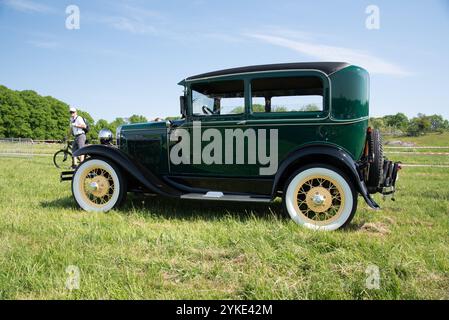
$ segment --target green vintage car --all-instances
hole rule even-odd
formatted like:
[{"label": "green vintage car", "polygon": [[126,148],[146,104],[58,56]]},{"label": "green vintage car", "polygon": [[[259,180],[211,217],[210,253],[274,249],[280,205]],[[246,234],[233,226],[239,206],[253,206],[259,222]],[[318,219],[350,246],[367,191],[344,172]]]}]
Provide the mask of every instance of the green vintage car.
[{"label": "green vintage car", "polygon": [[72,180],[72,190],[75,201],[83,209],[89,211],[107,211],[120,205],[128,192],[149,193],[169,197],[202,201],[269,202],[281,197],[285,210],[295,222],[308,228],[323,230],[334,230],[348,225],[356,211],[359,194],[371,208],[379,209],[371,194],[393,195],[400,165],[384,158],[379,133],[368,127],[369,105],[369,73],[362,68],[341,62],[323,62],[319,63],[296,63],[250,66],[212,72],[189,77],[179,83],[185,90],[180,99],[181,119],[125,125],[116,131],[116,145],[108,145],[112,133],[103,131],[100,137],[106,145],[91,145],[77,151],[73,156],[88,155],[87,159],[73,172],[65,172],[60,176],[64,180]]}]

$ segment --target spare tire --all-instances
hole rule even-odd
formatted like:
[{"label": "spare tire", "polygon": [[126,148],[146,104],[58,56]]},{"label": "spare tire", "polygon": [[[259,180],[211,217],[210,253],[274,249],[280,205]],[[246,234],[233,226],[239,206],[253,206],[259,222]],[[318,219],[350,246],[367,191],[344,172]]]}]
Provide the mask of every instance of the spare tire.
[{"label": "spare tire", "polygon": [[383,172],[383,160],[384,162],[382,139],[379,130],[373,130],[369,133],[367,138],[368,140],[369,151],[373,161],[370,162],[368,176],[367,186],[370,193],[377,193],[379,188],[382,182]]}]

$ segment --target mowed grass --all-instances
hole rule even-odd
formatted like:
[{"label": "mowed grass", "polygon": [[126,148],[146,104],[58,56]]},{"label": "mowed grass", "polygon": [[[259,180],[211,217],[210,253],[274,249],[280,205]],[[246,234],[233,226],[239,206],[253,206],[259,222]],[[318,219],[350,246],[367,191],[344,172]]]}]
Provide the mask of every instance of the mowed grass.
[{"label": "mowed grass", "polygon": [[442,133],[429,133],[425,135],[417,137],[395,137],[387,136],[383,137],[384,142],[392,141],[396,141],[411,142],[418,146],[432,146],[445,147],[449,147],[449,132]]},{"label": "mowed grass", "polygon": [[405,164],[413,164],[434,165],[444,165],[449,166],[449,155],[427,154],[397,154],[385,152],[387,158],[395,161],[399,161]]},{"label": "mowed grass", "polygon": [[[244,299],[449,299],[449,170],[442,168],[406,168],[401,172],[396,201],[384,201],[375,196],[383,209],[379,211],[369,210],[361,198],[355,218],[347,230],[333,232],[316,232],[301,228],[283,215],[279,201],[272,205],[226,204],[166,200],[160,197],[130,197],[123,209],[103,214],[88,213],[77,209],[71,195],[69,182],[59,183],[59,171],[52,166],[51,157],[36,157],[32,159],[0,158],[0,299],[11,299]],[[67,277],[66,268],[72,265],[80,269],[80,288],[71,291],[66,288]],[[379,267],[380,285],[378,289],[370,289],[366,286],[368,266]]]},{"label": "mowed grass", "polygon": [[35,144],[27,143],[22,143],[14,142],[16,143],[4,142],[0,142],[0,155],[7,153],[29,154],[40,155],[52,155],[57,151],[66,147],[66,144],[60,143],[33,143]]}]

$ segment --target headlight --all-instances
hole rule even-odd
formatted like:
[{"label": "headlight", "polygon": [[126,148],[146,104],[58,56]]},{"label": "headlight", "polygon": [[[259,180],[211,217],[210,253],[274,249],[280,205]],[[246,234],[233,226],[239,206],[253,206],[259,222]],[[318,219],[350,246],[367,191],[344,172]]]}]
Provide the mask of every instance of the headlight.
[{"label": "headlight", "polygon": [[101,144],[111,144],[113,137],[113,136],[112,132],[108,129],[101,129],[99,133],[98,138]]}]

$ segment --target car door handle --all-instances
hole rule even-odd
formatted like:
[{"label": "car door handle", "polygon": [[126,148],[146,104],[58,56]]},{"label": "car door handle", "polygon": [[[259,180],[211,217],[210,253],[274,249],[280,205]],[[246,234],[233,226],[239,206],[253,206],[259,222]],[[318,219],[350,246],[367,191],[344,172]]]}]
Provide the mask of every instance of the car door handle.
[{"label": "car door handle", "polygon": [[247,121],[245,120],[237,122],[237,125],[245,125]]}]

